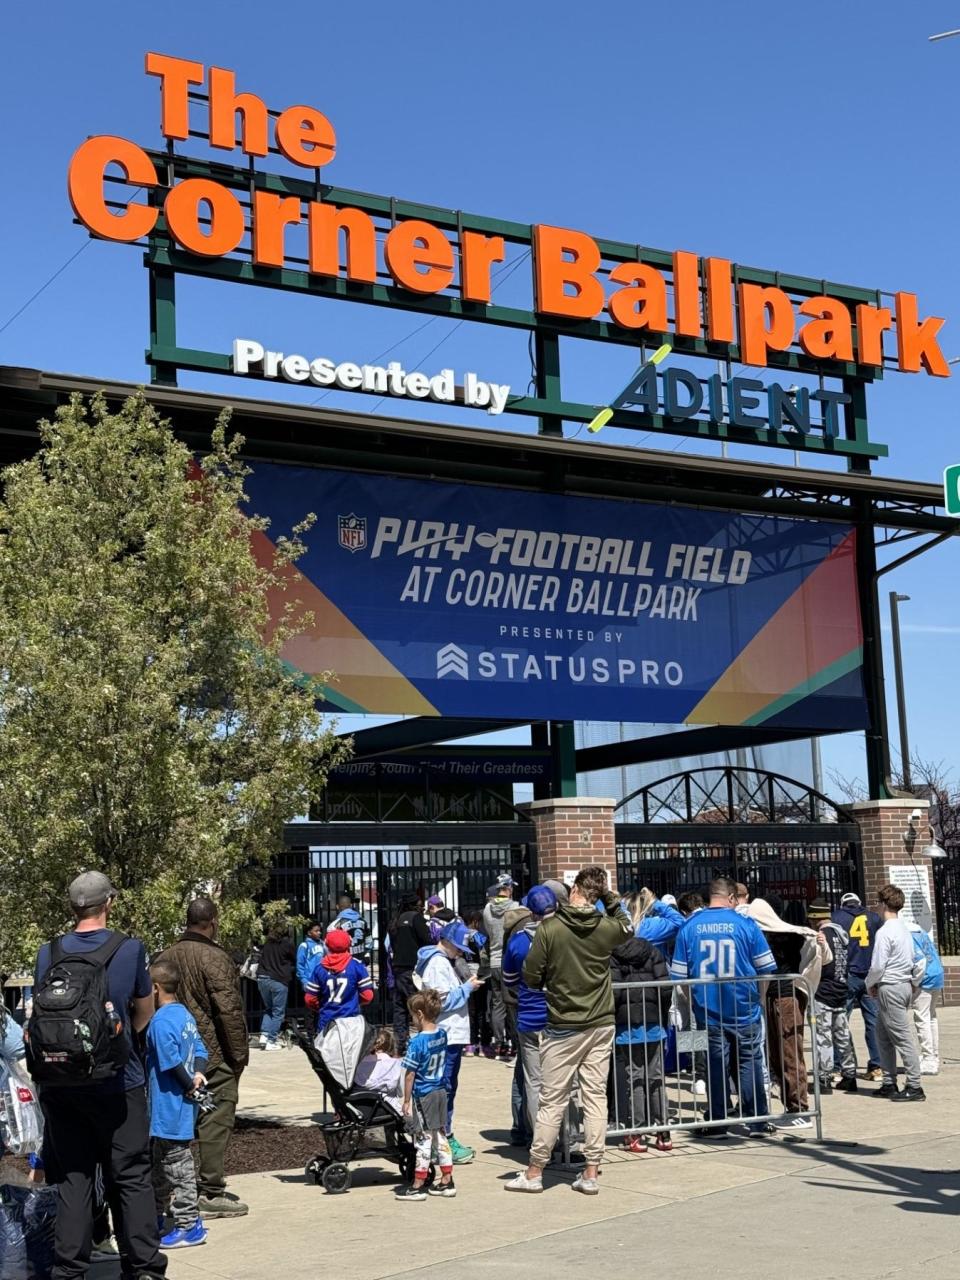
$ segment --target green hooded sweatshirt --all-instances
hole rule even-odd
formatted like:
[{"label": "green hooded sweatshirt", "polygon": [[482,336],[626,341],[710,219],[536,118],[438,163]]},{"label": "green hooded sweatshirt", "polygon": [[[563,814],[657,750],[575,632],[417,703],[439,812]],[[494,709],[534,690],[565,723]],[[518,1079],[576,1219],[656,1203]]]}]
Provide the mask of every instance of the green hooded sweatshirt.
[{"label": "green hooded sweatshirt", "polygon": [[610,956],[632,933],[631,923],[616,894],[609,890],[602,898],[608,914],[602,915],[593,907],[577,907],[562,903],[554,915],[545,919],[537,929],[523,969],[523,980],[528,987],[546,992],[549,1027],[570,1030],[582,1030],[614,1024],[614,1002],[611,981]]}]

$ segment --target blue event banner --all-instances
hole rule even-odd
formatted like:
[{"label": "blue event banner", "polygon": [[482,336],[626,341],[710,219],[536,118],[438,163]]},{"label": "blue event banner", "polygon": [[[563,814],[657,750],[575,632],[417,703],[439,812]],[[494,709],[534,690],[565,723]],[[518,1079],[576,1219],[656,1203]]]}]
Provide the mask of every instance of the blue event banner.
[{"label": "blue event banner", "polygon": [[317,513],[293,589],[313,618],[283,652],[292,664],[309,673],[334,672],[328,702],[347,710],[399,714],[680,723],[773,724],[821,731],[858,728],[866,724],[854,529],[846,524],[259,463],[248,481],[252,512],[269,517],[274,538],[309,512]]}]

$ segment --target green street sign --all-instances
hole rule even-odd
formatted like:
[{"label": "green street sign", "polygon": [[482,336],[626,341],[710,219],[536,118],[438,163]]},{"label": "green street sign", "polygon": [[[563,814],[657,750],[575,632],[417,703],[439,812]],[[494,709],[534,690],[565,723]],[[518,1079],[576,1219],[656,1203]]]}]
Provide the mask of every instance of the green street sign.
[{"label": "green street sign", "polygon": [[946,511],[949,516],[960,517],[960,464],[953,464],[944,470],[944,490]]}]

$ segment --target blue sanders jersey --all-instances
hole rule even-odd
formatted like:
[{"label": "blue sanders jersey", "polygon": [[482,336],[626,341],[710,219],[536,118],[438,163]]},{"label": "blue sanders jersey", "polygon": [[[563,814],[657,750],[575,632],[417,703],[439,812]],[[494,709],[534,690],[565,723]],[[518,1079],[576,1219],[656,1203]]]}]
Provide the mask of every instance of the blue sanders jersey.
[{"label": "blue sanders jersey", "polygon": [[413,1097],[421,1097],[444,1087],[444,1075],[447,1041],[446,1032],[441,1028],[431,1032],[420,1032],[410,1040],[402,1063],[404,1071],[414,1071]]},{"label": "blue sanders jersey", "polygon": [[[756,922],[730,909],[707,908],[690,917],[677,936],[669,975],[679,982],[694,979],[747,977],[776,972],[776,965],[769,944]],[[710,985],[693,985],[692,1002],[701,1023],[734,1027],[755,1023],[761,1017],[761,1001],[757,983],[724,983]]]},{"label": "blue sanders jersey", "polygon": [[317,995],[321,1006],[317,1021],[317,1032],[324,1030],[334,1019],[360,1015],[360,992],[373,989],[373,984],[365,965],[351,958],[341,972],[327,970],[322,961],[315,967],[311,979],[303,985],[305,992]]}]

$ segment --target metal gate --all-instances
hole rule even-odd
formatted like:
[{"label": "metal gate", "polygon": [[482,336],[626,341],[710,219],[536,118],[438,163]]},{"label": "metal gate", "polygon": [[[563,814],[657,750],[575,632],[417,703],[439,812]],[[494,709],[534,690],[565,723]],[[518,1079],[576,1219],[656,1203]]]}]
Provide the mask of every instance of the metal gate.
[{"label": "metal gate", "polygon": [[944,842],[946,857],[932,860],[931,869],[933,878],[938,946],[942,955],[960,955],[960,844]]},{"label": "metal gate", "polygon": [[746,884],[754,896],[775,892],[786,902],[808,903],[818,896],[837,906],[844,891],[863,892],[859,827],[848,813],[829,798],[798,781],[771,772],[727,766],[677,773],[633,792],[618,805],[618,812],[640,820],[617,822],[616,831],[619,888],[623,893],[646,886],[658,894],[702,890],[715,875],[725,875]]},{"label": "metal gate", "polygon": [[311,823],[289,824],[285,830],[285,850],[272,866],[265,897],[286,900],[294,914],[319,919],[325,928],[337,915],[337,899],[348,895],[367,925],[369,964],[378,992],[370,1013],[377,1020],[388,1020],[391,1012],[387,980],[386,933],[404,895],[414,893],[424,901],[433,894],[465,919],[484,908],[488,889],[500,873],[509,872],[518,885],[514,895],[520,897],[536,880],[536,853],[532,823],[517,811],[514,822],[394,824]]}]

